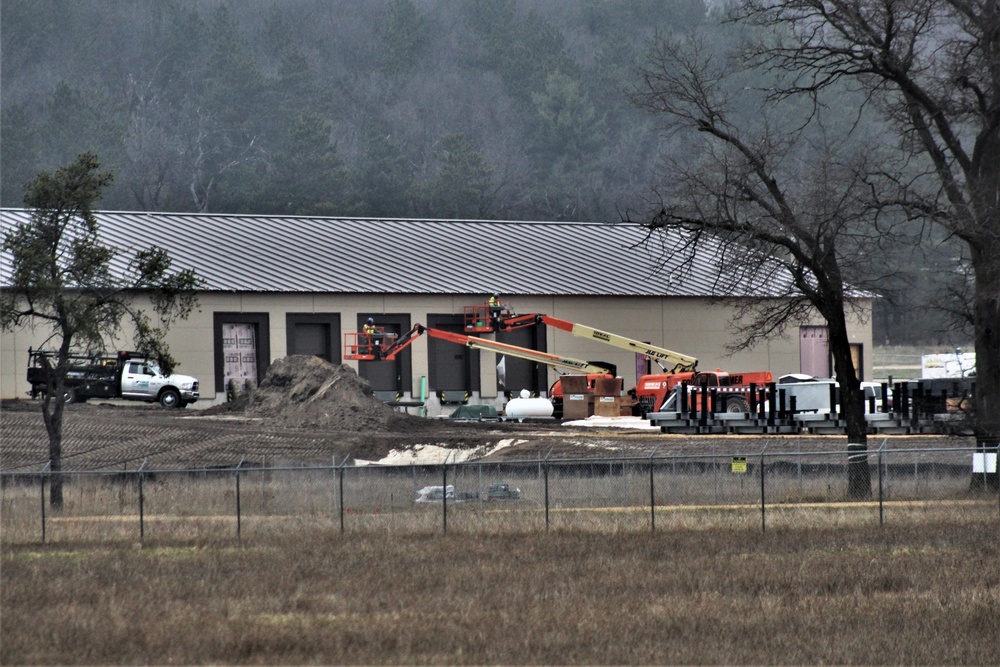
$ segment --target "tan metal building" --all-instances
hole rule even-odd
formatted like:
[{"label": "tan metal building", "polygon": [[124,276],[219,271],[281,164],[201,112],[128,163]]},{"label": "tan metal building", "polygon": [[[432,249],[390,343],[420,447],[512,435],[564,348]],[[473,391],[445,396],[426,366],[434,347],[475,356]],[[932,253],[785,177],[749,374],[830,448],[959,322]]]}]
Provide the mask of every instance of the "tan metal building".
[{"label": "tan metal building", "polygon": [[[518,314],[541,313],[644,341],[699,358],[699,369],[769,370],[776,376],[799,371],[822,377],[831,373],[824,328],[819,322],[804,322],[798,331],[747,352],[726,356],[733,311],[716,297],[717,261],[710,253],[691,258],[672,253],[670,238],[646,242],[644,229],[635,225],[589,223],[285,217],[269,216],[99,212],[102,240],[128,254],[153,244],[168,250],[177,268],[194,268],[205,281],[198,311],[169,330],[168,342],[181,372],[199,378],[204,406],[224,401],[227,380],[259,382],[272,360],[291,354],[315,354],[342,364],[345,334],[359,331],[369,316],[388,331],[403,333],[416,324],[461,333],[464,307],[482,304],[495,290]],[[453,409],[449,404],[464,401],[502,406],[505,397],[525,389],[543,396],[558,375],[547,366],[512,358],[505,359],[505,384],[497,384],[498,355],[423,336],[393,361],[348,361],[386,401],[425,402],[428,416]],[[561,356],[613,363],[629,388],[649,362],[633,353],[541,325],[497,334],[500,341]],[[0,397],[25,397],[28,350],[45,340],[47,332],[27,328],[0,336]],[[850,325],[862,378],[871,378],[871,318]],[[27,210],[3,209],[0,216],[4,228],[29,219]],[[0,287],[9,285],[9,256],[0,261]],[[762,287],[747,285],[746,295],[759,295]],[[128,338],[111,344],[128,348]]]}]

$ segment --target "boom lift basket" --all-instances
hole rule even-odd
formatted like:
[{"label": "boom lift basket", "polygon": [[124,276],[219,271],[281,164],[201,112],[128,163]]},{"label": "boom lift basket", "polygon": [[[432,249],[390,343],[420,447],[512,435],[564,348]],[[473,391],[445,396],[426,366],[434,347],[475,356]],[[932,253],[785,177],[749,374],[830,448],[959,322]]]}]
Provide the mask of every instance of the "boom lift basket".
[{"label": "boom lift basket", "polygon": [[396,341],[398,334],[385,331],[384,327],[376,327],[375,333],[349,332],[344,333],[344,360],[359,360],[374,361],[383,359],[382,350],[393,345]]},{"label": "boom lift basket", "polygon": [[510,309],[509,305],[504,304],[491,310],[490,305],[483,305],[464,306],[464,333],[489,333],[499,330],[501,321],[515,316]]}]

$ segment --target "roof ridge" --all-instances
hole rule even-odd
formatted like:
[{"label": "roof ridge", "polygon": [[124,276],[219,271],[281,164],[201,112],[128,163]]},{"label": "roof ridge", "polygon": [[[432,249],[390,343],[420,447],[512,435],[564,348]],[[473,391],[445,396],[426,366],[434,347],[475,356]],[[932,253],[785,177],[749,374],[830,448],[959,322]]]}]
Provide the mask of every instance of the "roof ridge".
[{"label": "roof ridge", "polygon": [[[157,211],[138,211],[97,209],[94,213],[100,215],[168,217],[233,218],[260,218],[294,220],[368,221],[373,222],[418,222],[441,223],[534,225],[569,226],[609,226],[614,225],[639,226],[639,223],[624,221],[577,221],[493,219],[457,218],[412,218],[396,216],[383,217],[361,216],[305,215],[211,212]],[[28,212],[32,209],[20,207],[1,207],[0,212]]]}]

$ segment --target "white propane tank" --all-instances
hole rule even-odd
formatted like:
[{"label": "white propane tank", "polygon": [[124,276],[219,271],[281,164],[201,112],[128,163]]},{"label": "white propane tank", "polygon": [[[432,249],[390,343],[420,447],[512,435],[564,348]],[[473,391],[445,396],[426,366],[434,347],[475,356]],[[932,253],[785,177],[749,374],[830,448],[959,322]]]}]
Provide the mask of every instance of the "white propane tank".
[{"label": "white propane tank", "polygon": [[530,417],[551,417],[553,413],[553,406],[550,400],[545,398],[530,398],[530,392],[526,389],[522,389],[520,393],[520,398],[511,399],[506,405],[505,410],[507,417],[519,419],[519,421]]}]

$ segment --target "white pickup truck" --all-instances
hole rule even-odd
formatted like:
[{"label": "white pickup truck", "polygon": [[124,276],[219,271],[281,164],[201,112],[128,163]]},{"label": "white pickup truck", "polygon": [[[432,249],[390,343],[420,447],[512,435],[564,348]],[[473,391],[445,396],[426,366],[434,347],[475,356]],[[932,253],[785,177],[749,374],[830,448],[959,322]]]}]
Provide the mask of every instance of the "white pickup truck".
[{"label": "white pickup truck", "polygon": [[[200,398],[198,380],[191,376],[175,374],[164,375],[156,364],[134,353],[122,351],[113,356],[103,355],[71,355],[66,380],[64,400],[69,403],[80,403],[92,398],[116,398],[149,402],[159,402],[163,407],[172,408],[186,407]],[[56,353],[49,350],[29,351],[27,379],[31,386],[30,397],[35,398],[46,393],[51,385],[51,374],[56,362]]]}]

